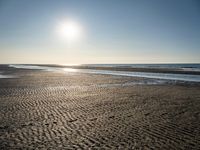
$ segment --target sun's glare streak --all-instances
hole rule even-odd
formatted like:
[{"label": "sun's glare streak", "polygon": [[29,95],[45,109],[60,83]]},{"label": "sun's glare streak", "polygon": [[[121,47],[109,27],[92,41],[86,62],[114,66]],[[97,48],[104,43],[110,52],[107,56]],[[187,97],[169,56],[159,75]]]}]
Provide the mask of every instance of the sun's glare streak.
[{"label": "sun's glare streak", "polygon": [[76,22],[69,20],[61,22],[60,22],[57,27],[57,31],[58,35],[62,38],[62,40],[69,42],[78,40],[79,39],[80,39],[83,33],[83,29],[82,29],[81,25]]}]

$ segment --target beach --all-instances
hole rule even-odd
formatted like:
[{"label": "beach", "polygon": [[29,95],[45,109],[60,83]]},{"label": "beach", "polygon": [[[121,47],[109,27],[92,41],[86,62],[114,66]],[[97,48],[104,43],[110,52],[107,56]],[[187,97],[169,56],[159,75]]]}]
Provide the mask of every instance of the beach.
[{"label": "beach", "polygon": [[11,78],[0,78],[0,149],[98,149],[196,149],[200,149],[200,87],[199,83],[166,82],[158,84],[147,82],[145,78],[125,76],[115,76],[107,74],[90,74],[78,72],[59,72],[29,69],[12,68],[1,64],[0,69],[3,73],[11,75]]}]

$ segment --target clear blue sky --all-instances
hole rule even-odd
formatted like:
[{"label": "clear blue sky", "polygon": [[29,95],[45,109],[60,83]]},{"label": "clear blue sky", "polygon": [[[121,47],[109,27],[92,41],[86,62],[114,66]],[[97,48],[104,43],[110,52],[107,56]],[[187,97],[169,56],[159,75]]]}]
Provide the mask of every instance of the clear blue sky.
[{"label": "clear blue sky", "polygon": [[[200,63],[200,0],[0,0],[0,63],[55,63],[61,64],[97,63]],[[70,19],[79,23],[83,27],[85,38],[71,44],[61,41],[54,31],[57,25],[60,21]]]}]

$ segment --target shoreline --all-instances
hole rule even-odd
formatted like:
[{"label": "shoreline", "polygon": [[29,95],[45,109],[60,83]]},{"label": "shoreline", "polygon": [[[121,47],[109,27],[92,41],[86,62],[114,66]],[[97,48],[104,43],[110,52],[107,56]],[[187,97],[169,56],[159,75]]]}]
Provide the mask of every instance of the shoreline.
[{"label": "shoreline", "polygon": [[80,66],[72,67],[68,67],[64,66],[64,67],[45,65],[40,65],[36,66],[30,65],[9,65],[9,68],[7,65],[7,70],[17,69],[26,70],[39,70],[55,72],[74,72],[79,73],[98,74],[110,75],[119,76],[124,76],[144,78],[158,80],[165,80],[174,81],[193,82],[200,83],[200,76],[194,73],[190,74],[190,72],[187,72],[187,74],[183,74],[184,72],[181,74],[172,73],[172,71],[171,69],[167,69],[169,73],[165,73],[161,72],[161,69],[155,69],[153,70],[157,72],[149,72],[149,68],[137,68],[137,70],[143,69],[139,72],[134,71],[130,71],[130,69],[132,70],[136,68],[128,68],[129,71],[120,71],[123,70],[127,70],[127,68],[118,68],[108,67],[104,68],[100,67],[89,67],[90,69],[89,68],[88,70],[88,66],[83,68],[85,69],[80,69]]},{"label": "shoreline", "polygon": [[98,67],[82,66],[70,66],[71,68],[78,69],[87,69],[102,70],[117,71],[122,71],[137,72],[143,72],[158,73],[163,73],[178,74],[185,74],[196,75],[200,75],[200,72],[194,71],[186,71],[179,69],[181,70],[166,68],[136,68],[122,67],[124,68],[120,67]]},{"label": "shoreline", "polygon": [[[68,65],[64,66],[65,65],[56,65],[40,64],[23,64],[26,65],[36,66],[45,67],[51,67],[66,68],[79,69],[83,69],[100,70],[117,71],[121,71],[138,72],[143,72],[158,73],[162,73],[179,74],[183,74],[196,75],[200,75],[200,71],[198,71],[186,70],[189,68],[185,68],[185,70],[180,68],[148,68],[140,67],[142,68],[136,67],[138,68],[124,66],[120,66],[116,67],[117,66],[107,67],[98,66],[82,65],[71,65],[73,66]],[[8,64],[7,66],[9,66]]]}]

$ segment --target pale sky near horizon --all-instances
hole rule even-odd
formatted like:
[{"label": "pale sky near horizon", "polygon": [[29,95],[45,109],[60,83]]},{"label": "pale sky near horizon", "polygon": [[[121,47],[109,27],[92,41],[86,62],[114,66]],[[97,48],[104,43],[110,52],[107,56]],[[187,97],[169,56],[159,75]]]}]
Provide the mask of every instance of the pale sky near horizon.
[{"label": "pale sky near horizon", "polygon": [[[200,1],[196,0],[106,0],[0,0],[0,63],[12,63],[35,64],[39,63],[58,64],[113,63],[200,63]],[[79,25],[83,31],[80,38],[72,42],[63,39],[57,34],[56,29],[60,23],[64,22],[67,20],[71,20]]]}]

